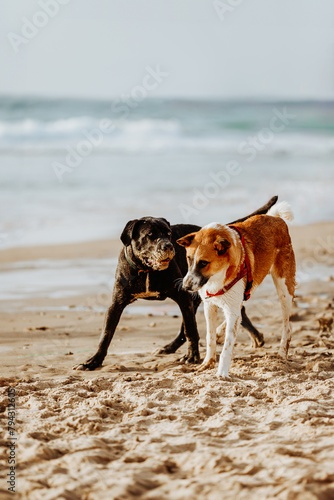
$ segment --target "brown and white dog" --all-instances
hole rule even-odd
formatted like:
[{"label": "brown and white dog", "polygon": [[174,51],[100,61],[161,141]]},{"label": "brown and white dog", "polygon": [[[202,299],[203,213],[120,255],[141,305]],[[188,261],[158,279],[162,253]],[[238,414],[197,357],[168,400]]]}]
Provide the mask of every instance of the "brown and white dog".
[{"label": "brown and white dog", "polygon": [[292,221],[293,217],[289,204],[285,202],[281,202],[270,209],[267,215],[254,216],[244,222],[229,226],[213,223],[204,227],[199,231],[190,234],[176,241],[182,246],[186,247],[188,266],[188,271],[183,280],[183,287],[189,291],[198,291],[203,301],[207,328],[207,352],[200,371],[214,366],[216,357],[216,326],[218,306],[223,309],[226,321],[226,329],[225,340],[219,363],[217,375],[228,378],[233,348],[241,318],[242,301],[247,300],[268,274],[272,276],[281,304],[283,316],[283,331],[278,356],[286,359],[291,338],[290,318],[295,288],[295,275],[296,269],[294,253],[287,225],[283,219]]}]

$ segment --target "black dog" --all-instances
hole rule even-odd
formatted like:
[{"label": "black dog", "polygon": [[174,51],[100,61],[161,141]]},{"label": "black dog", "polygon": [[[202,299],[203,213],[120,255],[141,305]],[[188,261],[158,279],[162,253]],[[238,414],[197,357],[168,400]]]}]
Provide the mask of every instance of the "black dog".
[{"label": "black dog", "polygon": [[[164,300],[168,297],[172,299],[179,305],[183,319],[180,331],[177,337],[160,351],[161,354],[173,353],[188,339],[188,352],[184,359],[189,363],[200,363],[200,358],[198,346],[199,338],[195,315],[201,300],[199,296],[191,294],[178,286],[187,272],[187,266],[185,249],[176,244],[176,240],[189,233],[197,231],[201,228],[195,225],[181,224],[171,226],[167,220],[162,218],[144,217],[127,223],[121,235],[121,240],[124,245],[119,256],[111,305],[106,314],[105,324],[97,352],[83,364],[76,365],[73,369],[93,370],[101,366],[105,357],[124,308],[129,304],[140,298],[151,300]],[[243,307],[242,312],[242,324],[249,332],[256,346],[263,346],[263,337],[251,323]],[[274,197],[268,203],[252,214],[235,222],[243,221],[256,214],[265,214],[276,202],[278,198]]]}]

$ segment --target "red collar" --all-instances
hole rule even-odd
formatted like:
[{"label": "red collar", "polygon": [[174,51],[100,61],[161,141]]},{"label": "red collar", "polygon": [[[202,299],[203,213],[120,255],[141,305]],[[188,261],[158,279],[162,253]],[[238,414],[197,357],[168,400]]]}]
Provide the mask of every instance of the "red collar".
[{"label": "red collar", "polygon": [[215,296],[219,296],[223,295],[228,291],[239,281],[247,275],[247,281],[245,290],[244,295],[244,301],[247,301],[250,297],[250,292],[253,284],[253,280],[252,275],[250,263],[246,250],[244,237],[242,233],[239,228],[233,225],[227,226],[237,231],[241,240],[242,245],[244,249],[245,255],[244,261],[236,277],[227,285],[215,294],[211,294],[206,290],[206,298],[210,298]]}]

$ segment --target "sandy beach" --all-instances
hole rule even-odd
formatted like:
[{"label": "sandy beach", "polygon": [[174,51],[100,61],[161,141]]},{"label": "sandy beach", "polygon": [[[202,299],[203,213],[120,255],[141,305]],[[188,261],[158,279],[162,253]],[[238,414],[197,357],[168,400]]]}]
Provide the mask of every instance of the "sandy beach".
[{"label": "sandy beach", "polygon": [[[176,336],[180,323],[180,313],[172,303],[149,303],[142,301],[128,309],[122,317],[103,367],[93,372],[72,371],[72,366],[95,352],[103,322],[104,311],[110,299],[110,290],[84,287],[81,293],[50,294],[43,297],[21,292],[2,301],[0,321],[1,349],[0,407],[3,426],[7,426],[8,386],[15,387],[17,445],[16,450],[16,498],[33,500],[168,499],[232,499],[329,500],[334,498],[334,402],[334,340],[331,322],[334,309],[334,222],[291,227],[291,232],[296,253],[299,284],[293,312],[293,337],[287,362],[275,358],[281,331],[281,316],[279,303],[271,281],[266,281],[246,306],[250,318],[265,336],[265,345],[259,349],[252,349],[247,333],[240,331],[231,368],[231,382],[216,379],[216,369],[198,374],[193,367],[178,362],[186,347],[174,355],[158,356],[153,352]],[[8,249],[0,251],[1,278],[10,281],[16,269],[28,271],[48,262],[105,261],[114,263],[121,245],[119,241],[98,241],[70,245]],[[205,328],[203,312],[200,308],[197,316],[201,340],[201,356],[205,351]],[[2,440],[1,477],[8,473],[6,436]],[[2,480],[0,487],[1,499],[14,498]]]}]

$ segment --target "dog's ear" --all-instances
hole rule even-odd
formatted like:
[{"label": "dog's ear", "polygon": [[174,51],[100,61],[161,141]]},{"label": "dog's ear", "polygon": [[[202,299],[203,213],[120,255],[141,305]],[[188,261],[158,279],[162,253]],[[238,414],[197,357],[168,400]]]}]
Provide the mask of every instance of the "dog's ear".
[{"label": "dog's ear", "polygon": [[196,234],[196,232],[192,233],[191,233],[177,240],[176,242],[180,245],[187,248],[189,246],[190,246]]},{"label": "dog's ear", "polygon": [[168,221],[164,218],[160,217],[159,220],[160,220],[167,224],[169,228],[171,228],[171,224],[168,222],[170,221]]},{"label": "dog's ear", "polygon": [[215,242],[214,243],[214,247],[218,254],[220,256],[224,255],[229,248],[230,248],[231,244],[228,240],[219,236],[218,236]]},{"label": "dog's ear", "polygon": [[138,219],[135,219],[128,222],[123,230],[122,234],[121,234],[120,238],[122,242],[125,246],[128,246],[131,242],[133,231],[135,226],[138,221]]}]

